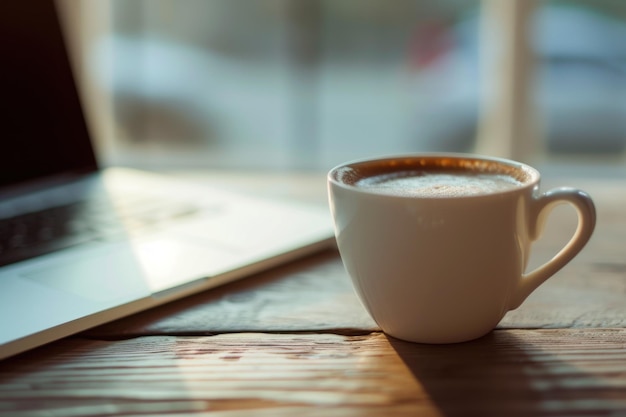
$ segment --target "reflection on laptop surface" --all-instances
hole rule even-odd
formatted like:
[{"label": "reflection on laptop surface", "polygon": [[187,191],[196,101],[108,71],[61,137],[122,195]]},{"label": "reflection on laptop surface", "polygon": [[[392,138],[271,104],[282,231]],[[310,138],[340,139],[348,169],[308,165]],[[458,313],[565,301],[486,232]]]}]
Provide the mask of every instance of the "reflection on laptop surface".
[{"label": "reflection on laptop surface", "polygon": [[3,136],[0,157],[0,359],[82,330],[236,279],[331,245],[334,241],[331,221],[327,209],[294,203],[268,201],[215,189],[182,183],[156,175],[119,168],[99,169],[89,137],[53,2],[0,2],[0,38]]}]

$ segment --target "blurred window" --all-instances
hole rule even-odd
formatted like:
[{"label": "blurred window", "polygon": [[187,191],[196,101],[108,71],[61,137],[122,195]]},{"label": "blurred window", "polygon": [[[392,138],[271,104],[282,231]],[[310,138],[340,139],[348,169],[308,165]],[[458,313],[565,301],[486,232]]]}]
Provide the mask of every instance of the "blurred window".
[{"label": "blurred window", "polygon": [[109,162],[152,168],[167,167],[289,168],[326,169],[344,160],[383,154],[432,151],[481,152],[528,160],[568,158],[580,159],[622,160],[626,135],[626,2],[618,0],[548,0],[544,1],[450,0],[431,2],[416,0],[184,0],[113,0],[106,2],[109,29],[91,37],[84,56],[92,83],[110,99],[114,130]]}]

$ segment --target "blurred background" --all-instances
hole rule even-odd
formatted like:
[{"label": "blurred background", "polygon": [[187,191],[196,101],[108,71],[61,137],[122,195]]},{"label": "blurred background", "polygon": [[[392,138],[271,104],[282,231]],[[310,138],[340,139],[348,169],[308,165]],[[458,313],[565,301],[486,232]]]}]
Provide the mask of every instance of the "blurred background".
[{"label": "blurred background", "polygon": [[626,2],[621,0],[443,0],[435,1],[411,0],[67,0],[61,2],[73,49],[73,55],[102,161],[107,165],[128,165],[149,169],[176,168],[222,168],[268,170],[326,170],[345,160],[401,152],[448,151],[476,152],[519,159],[531,163],[568,163],[623,167],[626,141]]}]

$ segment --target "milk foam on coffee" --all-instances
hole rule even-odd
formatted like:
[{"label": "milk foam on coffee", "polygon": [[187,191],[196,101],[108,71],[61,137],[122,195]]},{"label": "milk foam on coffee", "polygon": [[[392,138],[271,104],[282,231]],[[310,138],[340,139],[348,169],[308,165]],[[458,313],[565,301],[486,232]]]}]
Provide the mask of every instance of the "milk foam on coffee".
[{"label": "milk foam on coffee", "polygon": [[355,182],[355,186],[386,194],[411,197],[458,197],[496,193],[519,187],[523,183],[515,178],[505,174],[473,172],[469,171],[456,171],[434,170],[432,171],[403,171],[383,174],[362,178]]}]

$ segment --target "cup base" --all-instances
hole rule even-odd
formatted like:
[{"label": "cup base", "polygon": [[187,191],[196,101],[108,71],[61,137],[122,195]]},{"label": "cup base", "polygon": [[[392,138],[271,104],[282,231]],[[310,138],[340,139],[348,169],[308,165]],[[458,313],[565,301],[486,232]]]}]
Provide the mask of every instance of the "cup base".
[{"label": "cup base", "polygon": [[458,335],[425,335],[421,336],[411,335],[402,335],[396,334],[382,330],[386,335],[395,339],[407,342],[419,344],[437,345],[454,344],[469,342],[484,337],[493,331],[493,328],[487,331],[473,334]]}]

